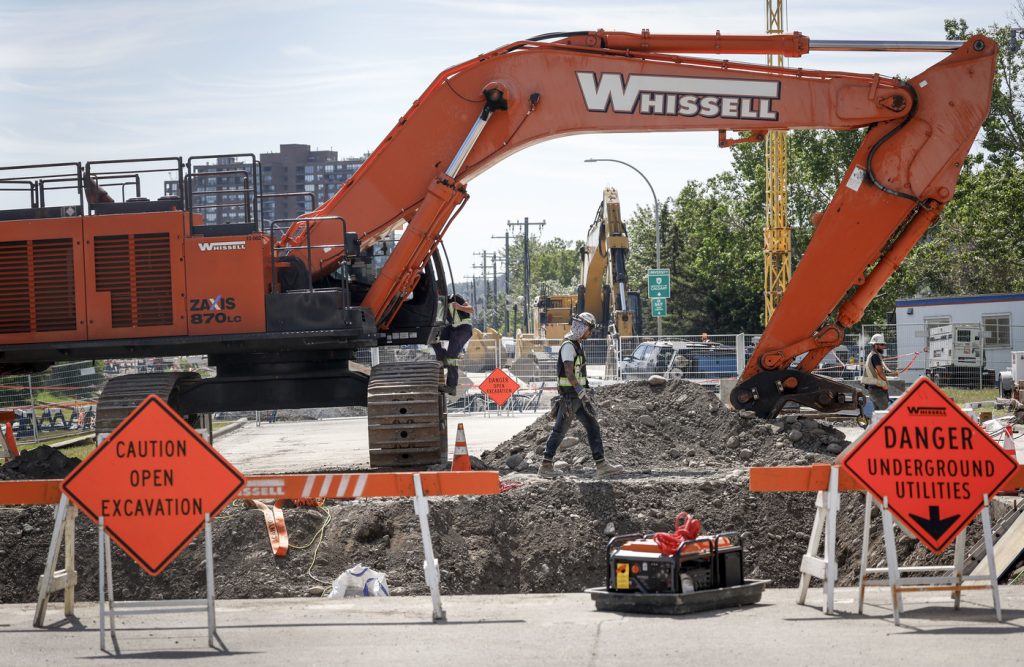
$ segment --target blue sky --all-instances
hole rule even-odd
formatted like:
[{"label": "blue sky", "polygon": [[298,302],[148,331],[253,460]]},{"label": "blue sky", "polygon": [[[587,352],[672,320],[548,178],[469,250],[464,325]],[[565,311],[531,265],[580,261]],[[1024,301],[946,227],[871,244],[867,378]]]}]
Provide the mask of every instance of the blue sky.
[{"label": "blue sky", "polygon": [[[764,6],[760,0],[604,2],[425,0],[421,2],[235,1],[59,2],[0,0],[0,101],[0,156],[8,164],[275,150],[280,143],[303,143],[353,156],[372,150],[438,72],[446,67],[509,42],[542,33],[602,28],[629,31],[752,34],[764,32]],[[626,212],[651,204],[650,191],[639,177],[627,168],[609,163],[584,164],[585,157],[617,158],[634,164],[647,175],[661,199],[672,197],[688,179],[703,179],[729,168],[727,151],[720,150],[714,133],[591,135],[561,138],[520,152],[474,180],[469,187],[472,199],[445,239],[457,278],[470,273],[471,253],[500,247],[490,236],[504,233],[507,219],[547,220],[544,237],[582,238],[606,185],[617,187]],[[972,27],[1009,21],[1010,3],[933,1],[839,3],[790,0],[787,27],[817,39],[943,39],[942,19],[962,16]],[[929,54],[818,54],[792,61],[795,67],[913,75],[940,58]]]}]

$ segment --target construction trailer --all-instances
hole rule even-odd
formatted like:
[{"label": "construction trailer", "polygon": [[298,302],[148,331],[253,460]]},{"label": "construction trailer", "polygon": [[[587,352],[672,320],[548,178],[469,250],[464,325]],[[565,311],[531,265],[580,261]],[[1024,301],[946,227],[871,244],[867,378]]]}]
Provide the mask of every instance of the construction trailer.
[{"label": "construction trailer", "polygon": [[1024,349],[1024,293],[929,297],[897,300],[895,310],[896,348],[901,356],[894,364],[907,370],[900,376],[910,382],[924,374],[929,367],[932,351],[929,344],[929,337],[935,328],[952,325],[980,325],[985,360],[981,367],[984,371],[998,373],[1008,368],[1011,362],[1011,351]]}]

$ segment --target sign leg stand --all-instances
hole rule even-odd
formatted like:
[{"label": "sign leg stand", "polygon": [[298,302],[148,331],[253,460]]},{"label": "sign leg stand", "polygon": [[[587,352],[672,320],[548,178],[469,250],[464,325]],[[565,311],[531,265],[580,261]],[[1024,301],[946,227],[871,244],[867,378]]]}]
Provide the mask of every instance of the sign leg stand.
[{"label": "sign leg stand", "polygon": [[204,524],[204,538],[206,565],[207,606],[208,624],[208,645],[212,648],[216,648],[214,641],[216,633],[215,595],[214,574],[213,547],[211,526],[209,513],[206,513]]},{"label": "sign leg stand", "polygon": [[[955,586],[960,587],[963,583],[964,567],[965,545],[966,536],[965,532],[961,532],[957,537],[954,544],[954,582]],[[957,587],[952,594],[954,602],[954,610],[959,610],[961,601],[962,591]]]},{"label": "sign leg stand", "polygon": [[823,586],[825,598],[822,611],[827,614],[834,614],[834,591],[837,578],[836,549],[836,533],[837,513],[839,508],[840,498],[838,487],[839,467],[832,466],[830,472],[830,479],[828,493],[828,505],[825,530],[825,577]]},{"label": "sign leg stand", "polygon": [[[824,599],[822,609],[827,614],[834,613],[834,590],[837,577],[837,569],[835,561],[836,517],[839,503],[838,480],[838,467],[831,467],[828,490],[818,492],[816,499],[816,512],[807,550],[801,561],[800,571],[801,573],[798,598],[798,604],[804,604],[809,586],[812,577],[822,579]],[[824,532],[824,557],[816,555]]]},{"label": "sign leg stand", "polygon": [[98,588],[99,627],[100,637],[100,647],[101,651],[105,651],[105,616],[104,612],[105,596],[104,590],[105,584],[105,576],[103,548],[103,535],[104,519],[101,515],[99,522],[97,533],[98,533],[98,561],[99,559],[98,574],[99,579]]},{"label": "sign leg stand", "polygon": [[858,585],[858,614],[863,614],[863,609],[866,585],[865,582],[867,571],[867,563],[869,554],[871,517],[874,505],[874,501],[870,493],[864,492],[865,502],[861,555]]},{"label": "sign leg stand", "polygon": [[63,528],[64,534],[65,563],[64,572],[65,577],[64,592],[64,609],[65,617],[74,617],[75,587],[77,583],[77,572],[75,566],[75,523],[78,513],[77,507],[70,506],[64,520]]},{"label": "sign leg stand", "polygon": [[902,610],[902,595],[897,588],[901,585],[898,558],[895,546],[894,526],[891,515],[888,510],[888,498],[884,496],[882,506],[882,518],[888,570],[893,609],[894,625],[900,626],[900,614]]},{"label": "sign leg stand", "polygon": [[[75,567],[75,530],[74,525],[77,514],[77,508],[69,504],[67,496],[62,495],[54,515],[54,526],[43,574],[39,577],[37,605],[33,623],[34,627],[43,627],[50,594],[63,589],[64,599],[65,618],[74,616],[75,588],[77,581],[77,573]],[[63,541],[64,551],[64,569],[58,570],[56,565]]]},{"label": "sign leg stand", "polygon": [[986,494],[984,497],[984,505],[981,513],[983,525],[983,529],[986,551],[986,556],[994,605],[997,621],[1002,623],[1002,616],[1000,599],[999,595],[998,578],[994,555],[994,551],[989,506],[990,497]]},{"label": "sign leg stand", "polygon": [[[821,539],[821,535],[825,525],[826,503],[826,496],[824,491],[818,491],[815,503],[816,511],[807,550],[803,560],[815,559]],[[800,580],[798,598],[798,604],[805,604],[806,597],[812,575],[802,566]]]},{"label": "sign leg stand", "polygon": [[431,593],[433,608],[433,621],[438,622],[446,621],[446,614],[442,607],[440,598],[438,561],[434,558],[428,518],[428,502],[423,493],[420,474],[413,475],[415,494],[413,500],[414,508],[419,520],[424,551],[424,566],[425,578]]}]

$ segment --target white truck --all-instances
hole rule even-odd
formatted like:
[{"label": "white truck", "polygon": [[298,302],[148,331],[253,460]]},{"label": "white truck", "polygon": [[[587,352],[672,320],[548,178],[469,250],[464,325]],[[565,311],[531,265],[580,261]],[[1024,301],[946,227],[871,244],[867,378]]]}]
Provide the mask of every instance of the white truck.
[{"label": "white truck", "polygon": [[985,368],[986,364],[982,326],[978,324],[952,324],[932,328],[929,334],[928,355],[926,375],[941,386],[979,388],[995,386],[995,372]]}]

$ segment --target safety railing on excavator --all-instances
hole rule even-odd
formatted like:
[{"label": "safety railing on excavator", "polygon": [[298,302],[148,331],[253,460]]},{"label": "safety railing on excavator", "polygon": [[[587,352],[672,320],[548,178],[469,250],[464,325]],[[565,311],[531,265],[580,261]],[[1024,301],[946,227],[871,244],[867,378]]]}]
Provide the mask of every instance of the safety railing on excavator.
[{"label": "safety railing on excavator", "polygon": [[[273,277],[273,289],[280,292],[282,287],[278,270],[289,262],[280,262],[281,258],[288,257],[296,248],[292,246],[283,247],[278,245],[277,241],[284,237],[284,232],[278,234],[278,225],[286,226],[285,229],[291,229],[293,225],[299,224],[304,232],[300,241],[304,243],[306,262],[305,267],[312,267],[312,249],[325,250],[336,246],[316,245],[311,244],[312,236],[309,232],[310,224],[323,221],[332,221],[340,223],[342,227],[342,238],[348,239],[347,222],[342,216],[315,216],[301,218],[273,220],[270,224],[270,233],[274,243],[272,258],[274,266]],[[338,275],[343,287],[347,287],[349,280],[347,267],[352,254],[346,251],[345,256],[340,265]],[[312,276],[311,272],[302,268],[305,274],[308,292],[313,292]]]}]

